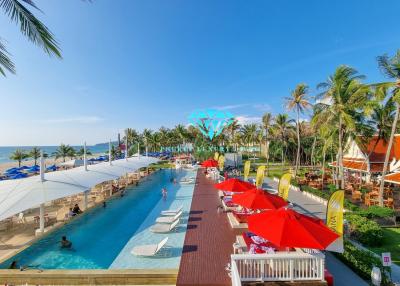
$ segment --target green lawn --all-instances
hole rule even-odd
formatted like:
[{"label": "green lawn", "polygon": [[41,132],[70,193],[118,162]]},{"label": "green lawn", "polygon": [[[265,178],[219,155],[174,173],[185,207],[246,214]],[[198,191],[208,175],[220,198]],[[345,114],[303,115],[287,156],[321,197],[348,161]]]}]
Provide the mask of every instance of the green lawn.
[{"label": "green lawn", "polygon": [[400,228],[385,228],[383,229],[384,235],[383,242],[381,247],[373,247],[375,248],[370,247],[369,249],[379,255],[383,252],[391,252],[391,257],[393,262],[399,265],[400,265]]}]

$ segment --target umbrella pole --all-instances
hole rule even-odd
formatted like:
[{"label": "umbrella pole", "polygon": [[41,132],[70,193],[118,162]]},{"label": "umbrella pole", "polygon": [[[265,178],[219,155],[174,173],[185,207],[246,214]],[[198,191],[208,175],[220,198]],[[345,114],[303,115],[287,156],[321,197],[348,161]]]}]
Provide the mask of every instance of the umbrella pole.
[{"label": "umbrella pole", "polygon": [[87,153],[86,155],[87,150],[86,146],[86,142],[84,142],[84,155],[83,153],[84,167],[85,171],[88,171],[87,166]]},{"label": "umbrella pole", "polygon": [[111,148],[111,140],[110,138],[109,145],[109,165],[111,166],[112,165],[112,161]]}]

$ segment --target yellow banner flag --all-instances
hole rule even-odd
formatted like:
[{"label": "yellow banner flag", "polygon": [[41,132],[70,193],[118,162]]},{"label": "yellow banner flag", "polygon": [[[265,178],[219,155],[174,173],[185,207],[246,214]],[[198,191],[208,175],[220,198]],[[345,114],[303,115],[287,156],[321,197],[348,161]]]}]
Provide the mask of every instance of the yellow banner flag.
[{"label": "yellow banner flag", "polygon": [[224,170],[224,167],[225,159],[223,155],[220,155],[218,159],[218,162],[219,170],[222,171]]},{"label": "yellow banner flag", "polygon": [[265,174],[265,170],[266,166],[259,166],[257,170],[256,181],[256,187],[260,188],[260,186],[261,188],[264,181]]},{"label": "yellow banner flag", "polygon": [[247,181],[249,175],[250,169],[250,161],[246,161],[244,165],[244,172],[243,177],[244,175],[244,180]]},{"label": "yellow banner flag", "polygon": [[215,152],[214,155],[214,160],[218,161],[219,157],[219,153],[217,152]]},{"label": "yellow banner flag", "polygon": [[337,233],[341,235],[343,234],[343,215],[344,195],[344,191],[342,190],[338,190],[331,195],[328,201],[327,208],[327,215],[326,219],[328,227]]},{"label": "yellow banner flag", "polygon": [[291,173],[287,173],[283,175],[282,176],[279,181],[278,190],[278,195],[282,197],[283,199],[287,200],[288,198],[290,186],[292,175]]}]

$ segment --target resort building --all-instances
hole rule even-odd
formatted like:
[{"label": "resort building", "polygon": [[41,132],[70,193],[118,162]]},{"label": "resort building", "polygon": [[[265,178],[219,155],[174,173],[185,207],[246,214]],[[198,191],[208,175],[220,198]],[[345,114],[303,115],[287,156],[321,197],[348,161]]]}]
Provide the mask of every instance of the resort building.
[{"label": "resort building", "polygon": [[[362,142],[362,138],[358,138],[357,140],[349,139],[346,145],[344,154],[343,163],[344,169],[348,171],[348,176],[356,177],[366,182],[370,182],[372,178],[375,178],[382,173],[388,142],[380,138],[376,135],[366,142]],[[389,159],[389,164],[387,172],[389,173],[400,171],[400,134],[395,134],[394,140]],[[336,168],[337,162],[333,162],[331,165]]]}]

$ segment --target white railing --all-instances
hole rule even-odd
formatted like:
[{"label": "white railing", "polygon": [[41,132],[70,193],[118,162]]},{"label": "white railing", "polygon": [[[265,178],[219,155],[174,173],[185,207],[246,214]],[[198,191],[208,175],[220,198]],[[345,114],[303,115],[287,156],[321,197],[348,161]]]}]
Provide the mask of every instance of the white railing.
[{"label": "white railing", "polygon": [[241,282],[272,281],[320,281],[324,280],[325,256],[321,253],[315,253],[311,254],[298,252],[294,253],[286,253],[265,254],[235,254],[231,255],[231,271],[232,285],[241,285],[236,283],[238,275]]},{"label": "white railing", "polygon": [[231,276],[232,286],[241,286],[241,277],[240,277],[236,263],[236,261],[232,260],[231,269]]}]

